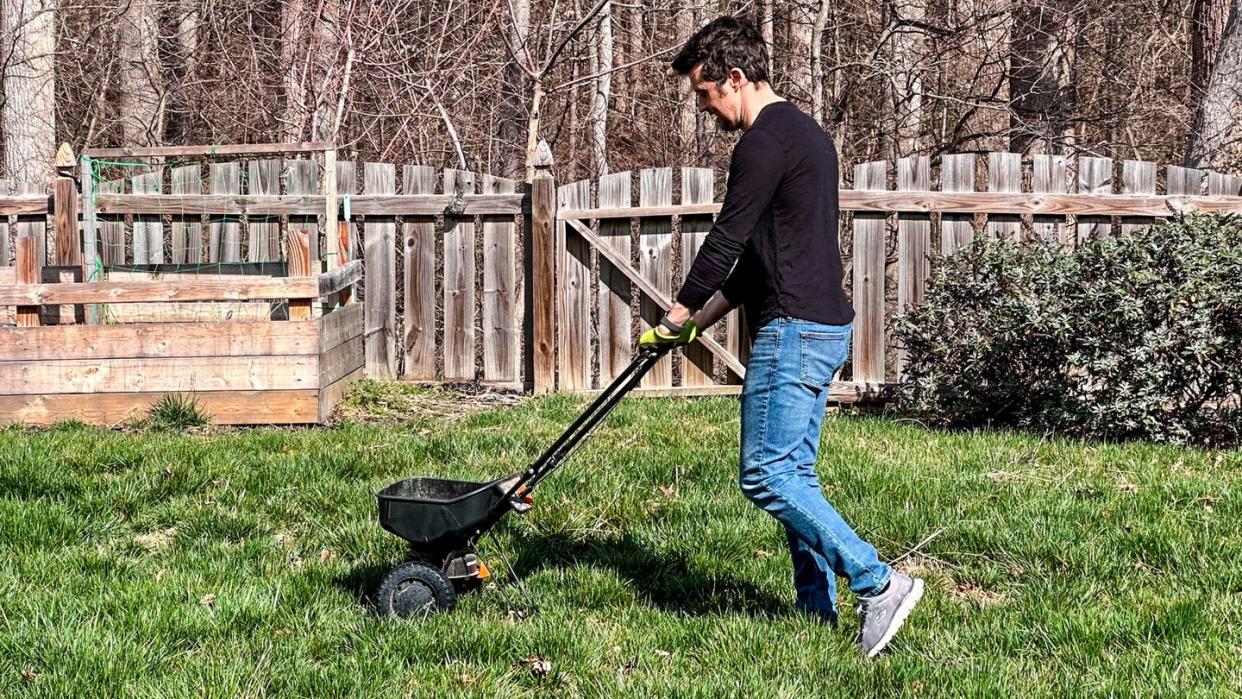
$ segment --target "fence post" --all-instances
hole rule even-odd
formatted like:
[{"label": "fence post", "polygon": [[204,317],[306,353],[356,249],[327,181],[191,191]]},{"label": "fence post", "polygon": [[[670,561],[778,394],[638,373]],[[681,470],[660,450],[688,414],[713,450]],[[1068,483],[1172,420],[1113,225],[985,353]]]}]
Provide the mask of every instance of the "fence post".
[{"label": "fence post", "polygon": [[[16,264],[15,275],[15,281],[17,285],[39,284],[41,280],[42,268],[42,261],[39,255],[39,240],[31,235],[19,235],[15,241]],[[31,327],[40,325],[39,305],[29,306],[18,305],[16,309],[16,324],[20,327]]]},{"label": "fence post", "polygon": [[554,389],[555,371],[554,344],[555,340],[554,305],[556,286],[554,263],[553,234],[555,217],[555,182],[551,169],[553,162],[551,151],[546,142],[541,140],[536,151],[534,163],[535,171],[532,183],[530,241],[532,268],[530,289],[532,302],[532,335],[531,350],[533,357],[532,387],[535,394],[550,393]]},{"label": "fence post", "polygon": [[[76,273],[63,268],[73,266],[80,267],[82,263],[81,247],[78,232],[77,188],[72,175],[75,164],[74,155],[68,143],[62,143],[55,156],[55,166],[57,174],[54,184],[54,196],[53,201],[55,256],[57,266],[61,267],[58,281],[64,282],[81,281],[80,270]],[[74,323],[75,306],[67,305],[60,308],[60,323]],[[77,306],[78,315],[82,315],[81,306]],[[49,309],[54,316],[55,309]]]}]

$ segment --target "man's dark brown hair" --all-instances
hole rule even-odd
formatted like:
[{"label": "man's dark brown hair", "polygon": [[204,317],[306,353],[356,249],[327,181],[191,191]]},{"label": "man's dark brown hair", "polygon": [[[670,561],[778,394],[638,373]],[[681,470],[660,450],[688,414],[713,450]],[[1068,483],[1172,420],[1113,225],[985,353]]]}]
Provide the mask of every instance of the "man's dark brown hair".
[{"label": "man's dark brown hair", "polygon": [[761,35],[748,20],[728,16],[722,16],[701,28],[689,39],[672,62],[671,67],[679,74],[688,75],[696,64],[703,62],[702,75],[704,79],[719,83],[726,78],[730,69],[739,68],[751,82],[768,82],[768,51]]}]

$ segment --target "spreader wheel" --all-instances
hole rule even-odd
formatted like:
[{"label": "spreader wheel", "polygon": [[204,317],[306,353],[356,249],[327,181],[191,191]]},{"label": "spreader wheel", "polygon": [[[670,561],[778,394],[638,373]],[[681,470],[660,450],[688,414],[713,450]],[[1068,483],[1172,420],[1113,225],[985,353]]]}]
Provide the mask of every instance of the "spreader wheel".
[{"label": "spreader wheel", "polygon": [[423,616],[450,611],[455,604],[456,595],[452,582],[438,569],[425,563],[413,562],[400,565],[389,573],[382,582],[377,593],[377,607],[379,616],[405,618]]}]

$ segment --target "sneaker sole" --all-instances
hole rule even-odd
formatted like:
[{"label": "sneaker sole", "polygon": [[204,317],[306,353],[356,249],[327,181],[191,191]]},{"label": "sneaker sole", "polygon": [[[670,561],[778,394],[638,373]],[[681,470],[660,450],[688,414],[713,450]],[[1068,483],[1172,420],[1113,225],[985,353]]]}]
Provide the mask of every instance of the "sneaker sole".
[{"label": "sneaker sole", "polygon": [[895,613],[893,619],[885,633],[877,643],[867,654],[866,658],[872,658],[885,648],[904,624],[913,609],[921,599],[924,593],[924,580],[916,578],[912,589],[902,601]]}]

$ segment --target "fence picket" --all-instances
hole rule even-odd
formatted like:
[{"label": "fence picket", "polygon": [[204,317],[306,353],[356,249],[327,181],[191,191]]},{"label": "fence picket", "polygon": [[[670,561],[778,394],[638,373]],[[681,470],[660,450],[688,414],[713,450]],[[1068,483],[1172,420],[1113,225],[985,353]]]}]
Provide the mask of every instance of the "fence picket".
[{"label": "fence picket", "polygon": [[[643,217],[640,222],[639,245],[639,273],[663,292],[671,292],[672,280],[671,217]],[[672,204],[672,168],[652,168],[642,170],[640,174],[639,206],[668,206]],[[672,366],[670,357],[666,356],[654,365],[641,384],[644,388],[663,388],[672,386]],[[664,315],[664,311],[654,302],[644,297],[640,305],[641,327],[643,331],[655,326]]]},{"label": "fence picket", "polygon": [[[357,224],[347,218],[342,218],[337,221],[337,230],[324,232],[328,235],[336,234],[337,240],[336,248],[340,265],[346,264],[356,257]],[[357,194],[356,179],[356,167],[354,161],[338,161],[335,165],[336,176],[335,181],[335,188],[339,203],[345,209],[345,202],[349,200],[349,195]],[[353,296],[349,288],[339,294],[338,300],[341,305],[351,303]],[[395,248],[393,255],[395,261]]]},{"label": "fence picket", "polygon": [[[394,348],[396,334],[395,301],[395,216],[368,216],[365,225],[366,255],[366,298],[364,310],[364,372],[369,378],[392,379],[397,377],[397,359]],[[382,195],[396,193],[396,167],[390,164],[366,162],[364,166],[364,193]]]},{"label": "fence picket", "polygon": [[[942,157],[941,176],[941,188],[943,192],[975,192],[976,155],[972,154],[949,154]],[[972,214],[954,213],[944,213],[941,218],[941,244],[942,254],[949,255],[959,248],[970,244],[974,236],[974,220]]]},{"label": "fence picket", "polygon": [[[564,222],[558,222],[556,228],[558,291],[558,353],[559,385],[562,390],[576,391],[590,388],[591,373],[590,356],[590,246],[581,236],[568,229]],[[590,208],[590,183],[588,179],[557,187],[557,210],[564,208]]]},{"label": "fence picket", "polygon": [[[208,228],[208,262],[240,262],[240,224],[236,216],[218,216],[211,219]],[[209,165],[210,193],[220,195],[240,193],[240,168],[238,162],[223,162]]]},{"label": "fence picket", "polygon": [[[853,339],[853,381],[881,384],[885,381],[885,243],[886,213],[856,212],[854,218],[853,270],[853,305],[856,312]],[[854,190],[878,191],[886,189],[887,161],[876,161],[855,166]]]},{"label": "fence picket", "polygon": [[[196,264],[202,262],[202,229],[201,216],[174,216],[171,228],[171,262],[175,264]],[[171,169],[171,194],[195,196],[202,194],[202,177],[199,165],[188,165]]]},{"label": "fence picket", "polygon": [[1213,172],[1207,172],[1207,193],[1211,196],[1238,196],[1242,191],[1242,177],[1217,173]]},{"label": "fence picket", "polygon": [[[1122,194],[1155,194],[1156,188],[1156,163],[1152,162],[1127,160],[1123,162],[1122,179]],[[1149,217],[1122,217],[1120,227],[1122,236],[1129,236],[1153,224],[1155,220]]]},{"label": "fence picket", "polygon": [[[513,216],[484,216],[483,221],[483,262],[484,268],[483,291],[483,380],[511,383],[518,380],[517,359],[520,355],[520,334],[516,316],[521,304],[517,302],[515,279],[515,252],[517,248]],[[482,192],[486,194],[514,193],[516,183],[510,179],[484,174]]]},{"label": "fence picket", "polygon": [[[155,264],[163,262],[163,226],[160,215],[133,215],[134,264]],[[150,172],[131,177],[133,194],[159,194],[162,190],[162,167]]]},{"label": "fence picket", "polygon": [[[403,282],[405,311],[403,349],[405,359],[403,377],[408,379],[427,380],[435,378],[435,358],[437,345],[435,315],[436,306],[435,283],[435,222],[433,217],[406,216],[403,220],[404,249],[405,253]],[[435,169],[427,166],[405,165],[403,169],[403,192],[408,195],[431,194],[435,193],[436,179]]]},{"label": "fence picket", "polygon": [[[602,386],[609,383],[629,364],[631,348],[631,281],[600,255],[599,263],[598,316],[599,379]],[[599,206],[605,208],[630,207],[632,200],[632,173],[627,171],[600,176],[598,187]],[[631,257],[631,221],[627,218],[599,219],[599,235],[610,248],[617,251],[628,261]]]},{"label": "fence picket", "polygon": [[[682,350],[682,385],[687,386],[707,386],[713,384],[714,363],[712,354],[698,342]],[[686,215],[680,221],[682,250],[681,257],[682,267],[681,276],[683,280],[708,233],[712,226],[713,220],[711,216],[700,216]],[[683,167],[681,201],[687,205],[711,203],[714,197],[714,171],[709,168]]]},{"label": "fence picket", "polygon": [[[97,216],[102,252],[101,256],[103,265],[117,265],[124,264],[129,260],[126,253],[124,216],[112,214]],[[95,190],[97,194],[120,194],[124,192],[125,187],[123,179],[111,180],[95,182]]]},{"label": "fence picket", "polygon": [[[1112,194],[1112,158],[1081,157],[1079,161],[1078,182],[1078,192],[1086,194]],[[1079,216],[1077,227],[1077,242],[1079,246],[1092,239],[1111,235],[1111,218],[1107,216]]]},{"label": "fence picket", "polygon": [[[11,261],[12,255],[10,243],[10,234],[7,216],[0,216],[0,267],[4,267],[11,266]],[[0,179],[0,196],[5,196],[10,195],[13,191],[13,181],[10,179]]]},{"label": "fence picket", "polygon": [[[1033,155],[1032,190],[1036,193],[1049,193],[1062,194],[1068,192],[1067,159],[1062,155]],[[1072,241],[1067,239],[1068,231],[1064,216],[1033,215],[1032,226],[1035,237],[1051,244],[1057,243],[1067,248],[1072,246]]]},{"label": "fence picket", "polygon": [[[443,279],[444,329],[444,373],[447,381],[470,381],[475,379],[475,300],[474,296],[475,268],[475,226],[473,216],[445,215],[444,220],[444,275]],[[475,175],[469,171],[445,169],[443,175],[444,194],[473,194],[475,190]]]},{"label": "fence picket", "polygon": [[[1021,153],[994,152],[989,154],[988,167],[988,188],[990,192],[1007,193],[1021,193],[1022,168]],[[1021,236],[1021,216],[1016,214],[988,214],[987,230],[990,237],[1019,241]]]},{"label": "fence picket", "polygon": [[1201,170],[1176,166],[1166,166],[1166,190],[1168,195],[1197,196],[1201,194],[1203,190],[1204,172]]},{"label": "fence picket", "polygon": [[[274,261],[280,259],[280,223],[277,217],[251,215],[247,220],[248,243],[247,260],[253,262]],[[280,161],[276,159],[249,160],[246,188],[250,194],[261,195],[274,195],[279,194]]]},{"label": "fence picket", "polygon": [[[931,223],[930,214],[917,214],[903,213],[898,215],[898,290],[897,312],[901,313],[922,303],[928,277],[930,273]],[[897,187],[899,191],[921,192],[930,190],[930,158],[926,156],[899,159],[897,165]],[[897,373],[902,376],[906,359],[906,351],[899,347],[896,353]]]}]

